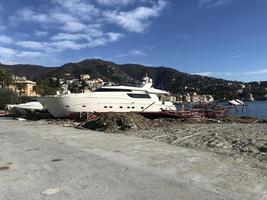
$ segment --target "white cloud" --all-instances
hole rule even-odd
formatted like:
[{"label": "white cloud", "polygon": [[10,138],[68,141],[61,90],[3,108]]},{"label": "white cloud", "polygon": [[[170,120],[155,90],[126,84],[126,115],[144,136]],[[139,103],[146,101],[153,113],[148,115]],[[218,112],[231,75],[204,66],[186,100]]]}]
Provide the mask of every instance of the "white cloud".
[{"label": "white cloud", "polygon": [[204,76],[220,77],[225,76],[245,76],[258,75],[262,75],[267,74],[267,69],[261,69],[252,71],[234,72],[208,72],[192,73],[194,74]]},{"label": "white cloud", "polygon": [[245,75],[260,75],[267,74],[267,69],[260,69],[262,70],[257,70],[245,72],[242,73]]},{"label": "white cloud", "polygon": [[114,57],[116,58],[120,58],[134,56],[146,56],[147,54],[144,50],[138,49],[133,49],[135,50],[131,50],[125,53],[119,54]]},{"label": "white cloud", "polygon": [[66,49],[66,48],[75,50],[84,48],[89,47],[101,46],[106,44],[110,42],[114,42],[119,40],[123,35],[121,33],[109,32],[107,33],[102,33],[96,36],[88,34],[76,34],[60,33],[52,37],[51,38],[52,41],[56,41],[53,44],[53,42],[48,45],[50,46],[62,49]]},{"label": "white cloud", "polygon": [[88,46],[89,47],[102,46],[110,42],[115,42],[119,40],[123,35],[119,33],[118,33],[111,32],[107,33],[100,38],[96,38],[92,40],[87,44]]},{"label": "white cloud", "polygon": [[18,57],[32,57],[33,58],[40,57],[45,53],[41,52],[36,51],[38,52],[28,51],[19,51],[21,52],[17,52],[16,55]]},{"label": "white cloud", "polygon": [[[1,60],[5,60],[11,62],[16,62],[23,58],[26,60],[37,58],[50,58],[55,57],[61,52],[67,50],[79,50],[92,47],[101,46],[118,41],[124,36],[123,32],[112,31],[112,25],[117,25],[129,31],[139,33],[144,32],[153,19],[159,16],[166,5],[166,0],[77,0],[49,0],[50,2],[39,6],[31,7],[21,7],[17,10],[9,18],[10,25],[17,26],[31,25],[35,27],[35,31],[32,32],[27,39],[13,39],[7,36],[0,36],[0,43],[10,44],[11,43],[17,45],[18,49],[5,48],[1,48],[2,55],[0,55]],[[147,55],[142,51],[137,49],[127,52],[132,56],[140,56]],[[28,38],[33,36],[38,37],[36,41]],[[16,33],[16,38],[23,38]],[[21,32],[20,35],[27,33]],[[4,56],[9,59],[3,59]],[[1,22],[0,24],[0,32],[1,30]],[[23,50],[19,50],[22,46]],[[29,59],[25,59],[28,55]]]},{"label": "white cloud", "polygon": [[107,11],[104,13],[104,17],[105,15],[107,21],[111,23],[117,24],[124,28],[125,29],[132,32],[143,32],[145,29],[150,23],[151,18],[159,16],[161,11],[165,8],[166,4],[166,2],[162,0],[160,0],[155,5],[154,3],[152,7],[143,7],[145,6],[138,7],[130,11],[124,12],[126,11]]},{"label": "white cloud", "polygon": [[105,38],[97,38],[91,41],[87,44],[87,47],[93,47],[106,45],[105,44],[109,41]]},{"label": "white cloud", "polygon": [[19,20],[26,21],[31,21],[40,23],[49,22],[50,20],[48,15],[43,13],[39,13],[35,11],[31,8],[24,8],[17,11],[15,16],[11,16],[10,19],[13,21]]},{"label": "white cloud", "polygon": [[114,42],[118,40],[123,36],[121,33],[109,32],[107,33],[102,33],[101,38],[99,35],[95,36],[91,36],[87,34],[78,34],[60,33],[55,35],[51,37],[51,41],[44,42],[30,41],[21,41],[14,43],[17,45],[24,48],[42,51],[47,53],[60,52],[66,50],[78,50],[83,49],[89,47],[101,46],[106,44],[110,42]]},{"label": "white cloud", "polygon": [[8,48],[0,47],[0,56],[3,57],[11,57],[15,56],[17,52],[14,50],[10,48]]},{"label": "white cloud", "polygon": [[142,56],[148,55],[142,50],[131,50],[130,53],[131,55]]},{"label": "white cloud", "polygon": [[0,43],[5,44],[9,44],[13,42],[13,39],[11,37],[4,35],[0,35]]},{"label": "white cloud", "polygon": [[80,43],[78,43],[74,41],[63,40],[65,41],[60,41],[54,42],[49,44],[50,47],[55,48],[60,51],[63,50],[69,49],[74,50],[78,50],[86,47],[86,44]]},{"label": "white cloud", "polygon": [[70,13],[75,16],[77,16],[84,20],[90,20],[94,17],[98,15],[100,13],[99,9],[94,6],[95,5],[88,3],[91,1],[81,0],[53,0],[54,3],[57,4],[66,10]]},{"label": "white cloud", "polygon": [[55,41],[70,40],[81,40],[85,39],[89,40],[90,38],[91,37],[86,34],[79,34],[63,33],[59,33],[51,37],[51,40]]},{"label": "white cloud", "polygon": [[66,23],[60,28],[64,31],[73,33],[78,32],[82,32],[86,30],[87,28],[88,27],[84,24],[79,22],[68,22]]},{"label": "white cloud", "polygon": [[17,44],[17,45],[25,48],[32,49],[36,49],[40,50],[45,49],[45,45],[43,43],[34,41],[20,41],[15,43]]},{"label": "white cloud", "polygon": [[117,5],[121,6],[125,6],[131,4],[132,4],[137,0],[97,0],[98,3],[105,6],[119,6]]},{"label": "white cloud", "polygon": [[107,33],[107,34],[109,42],[110,41],[114,42],[119,40],[123,35],[120,33],[111,32]]},{"label": "white cloud", "polygon": [[[15,15],[9,17],[10,21],[17,23],[21,21],[38,23],[38,25],[48,28],[54,28],[71,33],[77,33],[93,31],[98,32],[107,22],[118,25],[129,31],[136,32],[143,32],[151,22],[152,18],[158,17],[166,5],[166,0],[144,0],[138,1],[138,7],[127,11],[120,11],[120,9],[101,9],[94,6],[91,1],[83,0],[51,0],[53,3],[53,7],[41,10],[41,9],[30,7],[22,8],[17,11]],[[103,5],[125,5],[137,3],[137,0],[94,0]],[[38,35],[42,35],[44,33],[39,32]],[[146,6],[141,6],[144,2]]]},{"label": "white cloud", "polygon": [[17,64],[26,63],[39,64],[43,63],[47,65],[53,63],[53,62],[57,62],[54,56],[54,54],[50,54],[45,52],[35,51],[22,51],[15,49],[10,48],[6,48],[0,47],[0,59],[2,63],[9,64]]},{"label": "white cloud", "polygon": [[49,12],[50,21],[51,23],[62,24],[70,22],[77,22],[78,20],[78,19],[67,13],[59,12],[51,12],[50,14]]},{"label": "white cloud", "polygon": [[233,2],[237,0],[199,0],[198,3],[198,8],[202,9],[203,8],[213,8],[225,5]]},{"label": "white cloud", "polygon": [[38,37],[43,37],[48,35],[50,33],[46,31],[36,31],[35,30],[34,35]]}]

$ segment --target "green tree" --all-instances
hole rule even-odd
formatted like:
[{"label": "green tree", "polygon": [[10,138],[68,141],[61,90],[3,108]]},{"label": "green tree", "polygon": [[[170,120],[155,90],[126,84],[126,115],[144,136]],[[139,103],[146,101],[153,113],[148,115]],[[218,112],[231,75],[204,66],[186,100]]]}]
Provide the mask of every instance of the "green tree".
[{"label": "green tree", "polygon": [[16,92],[13,91],[7,88],[0,88],[0,108],[1,110],[5,108],[6,104],[14,104],[18,103],[19,100],[17,95]]},{"label": "green tree", "polygon": [[0,86],[1,88],[5,88],[9,86],[13,81],[11,72],[6,70],[0,70]]},{"label": "green tree", "polygon": [[47,80],[43,79],[45,80],[37,80],[37,84],[35,88],[35,92],[36,90],[37,94],[39,94],[43,96],[48,95],[55,95],[57,90],[59,90],[60,86],[59,82],[57,81],[55,82],[51,80]]}]

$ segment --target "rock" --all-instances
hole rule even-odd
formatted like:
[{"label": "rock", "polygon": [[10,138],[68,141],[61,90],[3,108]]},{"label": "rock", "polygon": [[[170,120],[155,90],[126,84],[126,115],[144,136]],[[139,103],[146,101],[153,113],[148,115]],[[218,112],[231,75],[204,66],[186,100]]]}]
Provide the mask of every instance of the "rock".
[{"label": "rock", "polygon": [[267,153],[267,143],[265,144],[261,147],[259,149],[260,152]]},{"label": "rock", "polygon": [[225,144],[222,140],[220,143],[219,141],[216,145],[216,147],[224,147],[225,145]]},{"label": "rock", "polygon": [[60,192],[60,189],[58,188],[50,188],[41,192],[41,195],[52,195]]}]

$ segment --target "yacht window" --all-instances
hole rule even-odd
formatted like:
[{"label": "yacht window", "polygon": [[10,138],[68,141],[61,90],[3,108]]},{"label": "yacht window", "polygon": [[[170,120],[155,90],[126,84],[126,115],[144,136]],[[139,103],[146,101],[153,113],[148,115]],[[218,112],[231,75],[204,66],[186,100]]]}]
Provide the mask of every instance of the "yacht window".
[{"label": "yacht window", "polygon": [[141,107],[141,109],[144,109],[144,107]]},{"label": "yacht window", "polygon": [[132,91],[128,89],[124,89],[110,88],[98,88],[94,91],[97,92],[132,92]]},{"label": "yacht window", "polygon": [[107,108],[107,106],[104,106],[104,108]]},{"label": "yacht window", "polygon": [[124,106],[120,106],[121,110],[123,107]]},{"label": "yacht window", "polygon": [[67,108],[70,108],[68,107],[70,106],[66,105]]},{"label": "yacht window", "polygon": [[148,95],[150,94],[137,94],[131,93],[127,93],[128,96],[132,98],[150,98],[148,99],[152,98]]},{"label": "yacht window", "polygon": [[82,107],[86,107],[84,104]]},{"label": "yacht window", "polygon": [[133,110],[135,107],[132,107]]},{"label": "yacht window", "polygon": [[109,108],[112,108],[112,106],[109,106]]},{"label": "yacht window", "polygon": [[127,108],[130,109],[129,105]]}]

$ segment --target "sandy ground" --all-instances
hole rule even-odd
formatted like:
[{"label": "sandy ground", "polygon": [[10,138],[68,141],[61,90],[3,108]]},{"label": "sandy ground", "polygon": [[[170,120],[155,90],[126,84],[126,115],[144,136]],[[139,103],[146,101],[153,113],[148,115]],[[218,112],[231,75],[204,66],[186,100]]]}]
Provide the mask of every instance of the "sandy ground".
[{"label": "sandy ground", "polygon": [[51,125],[44,121],[31,122],[0,119],[0,199],[10,200],[17,199],[106,199],[154,199],[177,199],[181,200],[195,199],[199,200],[216,199],[267,200],[267,173],[266,168],[254,167],[241,159],[234,159],[233,157],[165,144],[157,141],[116,134],[109,134],[85,130],[79,130],[69,127],[64,127],[57,125]]}]

